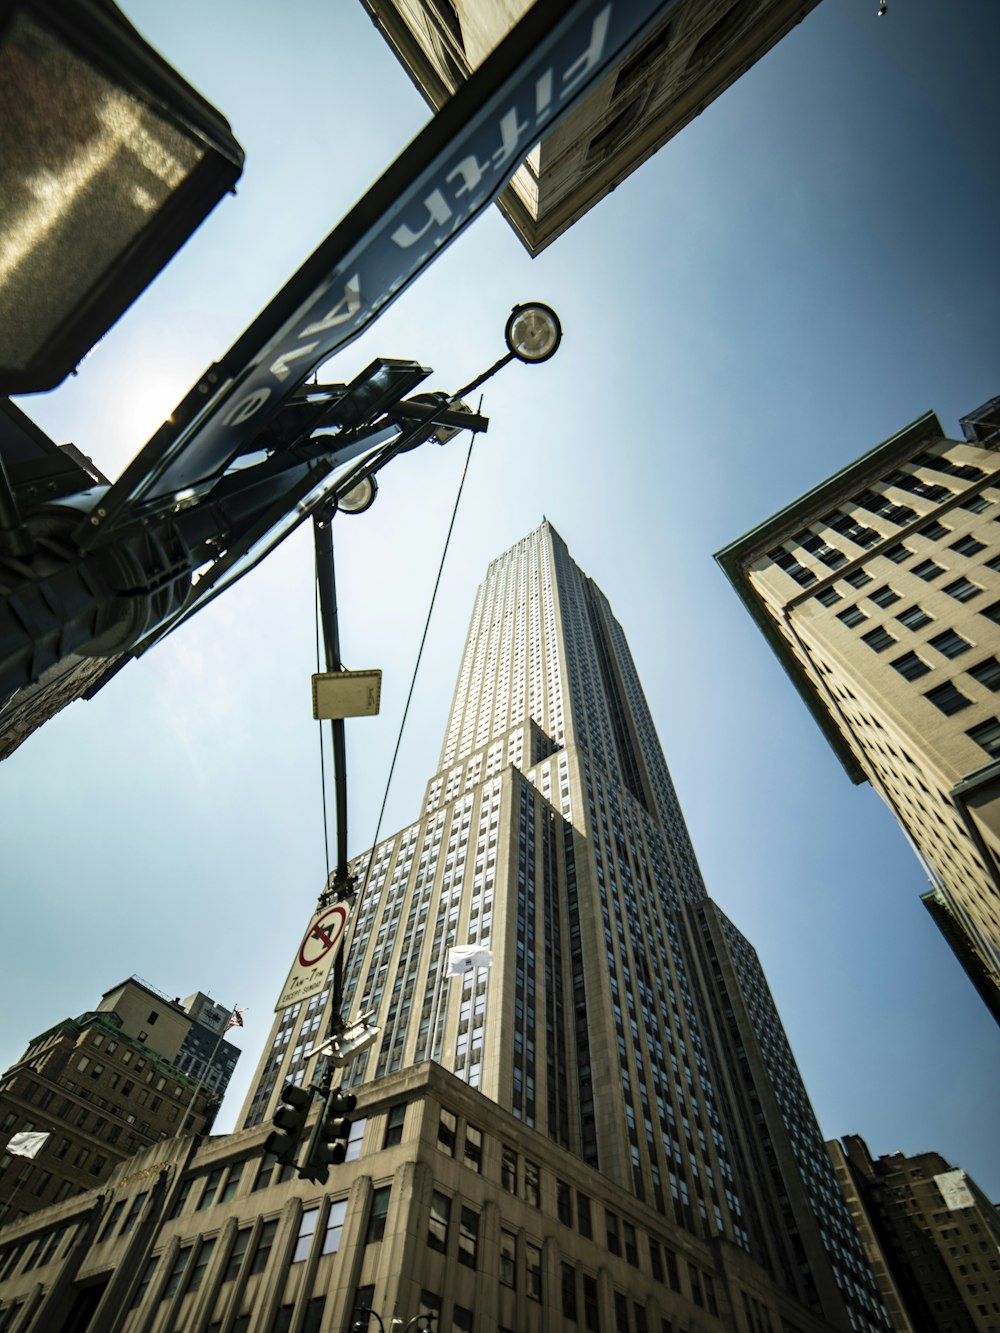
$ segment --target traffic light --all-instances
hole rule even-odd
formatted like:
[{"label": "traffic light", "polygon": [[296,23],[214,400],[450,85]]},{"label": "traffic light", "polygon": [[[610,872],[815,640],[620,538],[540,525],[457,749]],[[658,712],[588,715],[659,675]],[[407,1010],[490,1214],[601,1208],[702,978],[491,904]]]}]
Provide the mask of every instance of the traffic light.
[{"label": "traffic light", "polygon": [[328,1166],[341,1164],[345,1159],[352,1122],[348,1117],[358,1104],[356,1096],[339,1088],[328,1091],[324,1104],[313,1128],[306,1153],[305,1162],[299,1173],[301,1177],[319,1184],[325,1184],[328,1178]]},{"label": "traffic light", "polygon": [[292,1084],[286,1084],[281,1095],[281,1104],[271,1120],[277,1129],[269,1134],[264,1144],[265,1151],[272,1154],[280,1162],[287,1165],[294,1164],[305,1126],[306,1119],[313,1094],[313,1089],[304,1089]]}]

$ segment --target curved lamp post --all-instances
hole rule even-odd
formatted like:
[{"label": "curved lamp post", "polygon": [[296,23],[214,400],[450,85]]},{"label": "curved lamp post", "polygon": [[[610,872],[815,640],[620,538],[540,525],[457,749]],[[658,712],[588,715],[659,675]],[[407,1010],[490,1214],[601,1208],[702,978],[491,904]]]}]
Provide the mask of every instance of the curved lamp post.
[{"label": "curved lamp post", "polygon": [[420,1314],[413,1316],[404,1326],[401,1319],[396,1318],[392,1319],[388,1331],[381,1316],[371,1307],[360,1307],[351,1327],[351,1333],[366,1333],[372,1316],[376,1319],[382,1333],[419,1333],[426,1333],[433,1328],[434,1314]]}]

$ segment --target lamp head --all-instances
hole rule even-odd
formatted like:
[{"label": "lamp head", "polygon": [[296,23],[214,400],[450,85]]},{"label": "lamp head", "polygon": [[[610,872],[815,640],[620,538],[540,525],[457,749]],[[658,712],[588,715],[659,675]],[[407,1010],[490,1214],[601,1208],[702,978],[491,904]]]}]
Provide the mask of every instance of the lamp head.
[{"label": "lamp head", "polygon": [[538,302],[529,302],[514,307],[505,327],[505,339],[509,350],[517,359],[530,364],[543,362],[555,354],[561,342],[562,332],[560,321],[554,310],[548,305]]},{"label": "lamp head", "polygon": [[337,498],[337,508],[340,512],[351,515],[363,513],[373,504],[377,494],[377,484],[373,475],[363,478],[345,494]]}]

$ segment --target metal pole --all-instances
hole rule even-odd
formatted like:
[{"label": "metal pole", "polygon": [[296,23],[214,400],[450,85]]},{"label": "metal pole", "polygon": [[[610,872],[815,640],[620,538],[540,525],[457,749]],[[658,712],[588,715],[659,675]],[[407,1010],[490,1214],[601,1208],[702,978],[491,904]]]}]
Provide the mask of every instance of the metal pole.
[{"label": "metal pole", "polygon": [[[314,535],[321,621],[323,632],[327,671],[336,673],[342,669],[340,650],[332,528],[332,515],[313,514]],[[345,725],[344,719],[331,719],[336,800],[337,854],[333,888],[334,901],[340,901],[349,896],[350,884],[348,871],[347,806]],[[343,1016],[344,947],[340,948],[334,961],[330,1030],[334,1033],[341,1031]]]}]

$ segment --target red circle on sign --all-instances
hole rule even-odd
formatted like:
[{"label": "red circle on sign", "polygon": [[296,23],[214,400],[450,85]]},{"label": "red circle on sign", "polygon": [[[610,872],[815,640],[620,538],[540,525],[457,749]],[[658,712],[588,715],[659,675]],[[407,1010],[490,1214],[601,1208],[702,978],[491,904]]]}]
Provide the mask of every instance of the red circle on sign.
[{"label": "red circle on sign", "polygon": [[[337,945],[345,928],[348,914],[347,906],[339,902],[321,914],[310,928],[302,942],[299,954],[299,964],[303,967],[308,968],[316,965]],[[320,946],[315,956],[306,957],[307,946],[315,942]]]}]

